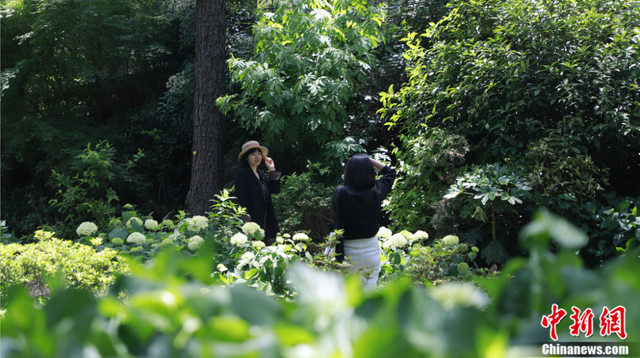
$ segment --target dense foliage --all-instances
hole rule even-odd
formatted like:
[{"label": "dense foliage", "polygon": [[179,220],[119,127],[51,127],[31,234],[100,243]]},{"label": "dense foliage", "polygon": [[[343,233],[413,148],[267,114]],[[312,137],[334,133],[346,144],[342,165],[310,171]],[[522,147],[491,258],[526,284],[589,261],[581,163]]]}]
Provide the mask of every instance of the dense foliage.
[{"label": "dense foliage", "polygon": [[382,40],[380,27],[386,16],[381,10],[360,0],[337,0],[332,2],[320,1],[302,1],[292,6],[277,1],[275,11],[264,13],[254,28],[255,54],[250,58],[231,58],[229,62],[233,86],[241,87],[240,92],[219,99],[220,107],[232,120],[268,145],[290,151],[301,170],[308,160],[319,161],[326,166],[339,167],[353,154],[361,151],[378,128],[379,119],[367,109],[374,93],[369,84],[371,70],[377,64],[373,51]]},{"label": "dense foliage", "polygon": [[[456,1],[449,3],[450,11],[441,21],[433,23],[421,33],[409,33],[406,37],[407,82],[399,88],[390,87],[380,98],[385,107],[380,111],[390,126],[401,131],[394,154],[402,163],[401,191],[395,191],[390,199],[390,207],[401,225],[419,225],[429,220],[437,237],[448,234],[437,232],[438,228],[453,229],[469,243],[483,240],[483,255],[490,262],[504,262],[509,255],[519,255],[517,232],[530,220],[531,212],[527,207],[545,205],[591,232],[599,229],[597,224],[581,217],[580,208],[591,202],[594,207],[606,206],[603,191],[614,191],[621,197],[640,195],[634,179],[638,174],[640,94],[640,8],[625,1],[552,2],[484,0],[475,2]],[[598,265],[623,242],[600,231],[598,254],[583,253],[589,265]],[[502,173],[488,181],[478,172],[498,163],[503,169]],[[635,231],[638,224],[635,217],[625,217],[627,224]],[[575,206],[560,204],[567,198],[575,198]],[[404,215],[410,211],[421,212],[423,217]],[[533,200],[535,192],[545,200]],[[465,193],[461,198],[452,192]]]},{"label": "dense foliage", "polygon": [[[245,285],[224,288],[216,285],[217,279],[201,269],[213,269],[210,257],[206,251],[188,260],[167,250],[145,266],[131,262],[131,276],[121,276],[108,295],[99,298],[84,290],[57,288],[44,306],[35,307],[31,299],[17,287],[10,292],[3,318],[2,357],[48,357],[71,356],[76,352],[98,356],[142,357],[147,356],[224,357],[251,356],[288,357],[311,356],[424,357],[498,357],[527,354],[539,355],[541,342],[551,342],[549,331],[540,325],[541,317],[550,314],[553,303],[569,311],[573,305],[583,311],[590,307],[598,315],[604,307],[625,306],[625,331],[631,336],[640,330],[640,287],[634,278],[640,267],[636,252],[632,252],[596,271],[586,270],[575,250],[588,242],[585,234],[565,221],[549,214],[541,213],[537,220],[523,230],[520,241],[530,257],[511,260],[498,278],[475,279],[489,292],[489,296],[470,283],[446,283],[425,289],[413,287],[407,280],[397,280],[375,293],[363,293],[357,280],[341,278],[333,273],[315,271],[302,264],[292,266],[287,272],[287,287],[296,292],[292,301],[268,297]],[[560,342],[582,340],[570,334],[570,319],[564,318],[557,327]],[[555,253],[548,251],[549,238],[554,238],[561,249]],[[615,334],[601,337],[604,341],[621,343],[620,339]],[[447,245],[456,243],[449,239]]]}]

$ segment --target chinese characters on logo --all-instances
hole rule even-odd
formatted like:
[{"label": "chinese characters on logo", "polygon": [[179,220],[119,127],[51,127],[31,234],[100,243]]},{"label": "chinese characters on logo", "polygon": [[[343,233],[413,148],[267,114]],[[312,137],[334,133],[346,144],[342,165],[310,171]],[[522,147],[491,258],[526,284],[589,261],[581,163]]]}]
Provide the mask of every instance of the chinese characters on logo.
[{"label": "chinese characters on logo", "polygon": [[[599,318],[600,322],[600,336],[609,336],[613,333],[617,334],[622,339],[626,339],[627,335],[625,325],[625,309],[622,305],[610,310],[605,305]],[[574,323],[569,327],[571,336],[579,336],[581,332],[585,332],[585,337],[590,337],[593,333],[593,323],[594,313],[592,309],[588,308],[583,312],[578,308],[574,306],[572,308],[573,313],[569,316]],[[553,304],[551,314],[542,317],[541,324],[543,328],[550,328],[550,336],[554,341],[558,340],[556,326],[568,313],[563,309],[558,309],[558,304]]]}]

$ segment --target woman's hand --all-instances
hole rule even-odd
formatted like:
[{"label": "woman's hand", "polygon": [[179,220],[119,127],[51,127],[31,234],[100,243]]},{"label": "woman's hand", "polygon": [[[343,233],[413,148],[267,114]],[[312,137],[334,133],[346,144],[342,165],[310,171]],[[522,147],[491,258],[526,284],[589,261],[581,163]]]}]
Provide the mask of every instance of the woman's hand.
[{"label": "woman's hand", "polygon": [[375,159],[371,158],[369,158],[369,159],[373,165],[376,170],[380,171],[385,168],[385,164]]},{"label": "woman's hand", "polygon": [[264,160],[265,164],[267,167],[269,171],[275,171],[275,165],[273,159],[269,157],[265,157]]}]

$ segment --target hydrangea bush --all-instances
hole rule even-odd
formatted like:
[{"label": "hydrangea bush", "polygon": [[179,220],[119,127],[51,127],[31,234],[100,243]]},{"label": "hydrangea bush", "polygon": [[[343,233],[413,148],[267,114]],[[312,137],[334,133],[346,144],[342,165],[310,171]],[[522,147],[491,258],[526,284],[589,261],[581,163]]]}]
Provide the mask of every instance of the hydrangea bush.
[{"label": "hydrangea bush", "polygon": [[382,252],[381,263],[382,268],[379,278],[379,285],[385,285],[401,276],[410,276],[415,285],[419,286],[439,284],[448,281],[470,281],[474,275],[487,275],[486,269],[480,269],[474,261],[477,256],[478,249],[467,244],[460,244],[457,236],[449,235],[428,245],[427,242],[429,235],[420,229],[414,233],[404,230],[394,234],[389,228],[381,227],[378,232],[377,236],[380,240]]},{"label": "hydrangea bush", "polygon": [[[323,271],[346,273],[350,265],[348,260],[338,263],[333,252],[326,253],[325,248],[333,246],[340,238],[341,232],[319,245],[313,242],[306,232],[278,234],[274,241],[265,243],[265,232],[255,223],[242,221],[243,209],[233,202],[227,191],[223,191],[213,202],[209,215],[189,217],[182,211],[172,220],[166,217],[161,223],[149,217],[141,216],[129,205],[120,217],[112,219],[105,233],[92,222],[84,222],[76,229],[83,243],[82,249],[95,253],[108,252],[117,252],[143,262],[153,259],[163,250],[175,251],[185,258],[193,258],[204,247],[213,264],[211,275],[219,285],[230,286],[240,284],[250,286],[269,294],[290,299],[296,294],[287,283],[284,273],[294,262],[299,261]],[[459,244],[457,237],[448,236],[429,246],[427,242],[429,235],[423,231],[411,232],[404,230],[394,234],[389,228],[381,227],[378,234],[382,251],[381,260],[382,268],[379,285],[383,286],[402,276],[412,277],[419,285],[440,283],[446,281],[470,280],[474,273],[483,273],[472,263],[476,255],[466,244]]]}]

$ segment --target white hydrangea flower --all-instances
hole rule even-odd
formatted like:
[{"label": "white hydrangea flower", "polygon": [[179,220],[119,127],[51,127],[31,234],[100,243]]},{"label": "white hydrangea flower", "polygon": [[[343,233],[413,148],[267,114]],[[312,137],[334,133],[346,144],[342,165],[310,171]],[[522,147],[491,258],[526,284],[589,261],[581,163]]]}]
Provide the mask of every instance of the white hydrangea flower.
[{"label": "white hydrangea flower", "polygon": [[199,231],[205,229],[208,225],[208,218],[203,216],[200,216],[196,215],[191,218],[190,226],[196,227],[198,232]]},{"label": "white hydrangea flower", "polygon": [[143,250],[143,247],[139,246],[137,246],[132,248],[128,251],[131,253],[133,253]]},{"label": "white hydrangea flower", "polygon": [[102,242],[102,238],[94,238],[90,239],[91,244],[96,247],[101,245],[103,241]]},{"label": "white hydrangea flower", "polygon": [[247,222],[242,226],[242,230],[244,234],[249,235],[253,234],[256,232],[260,230],[260,226],[254,222]]},{"label": "white hydrangea flower", "polygon": [[265,243],[261,241],[254,241],[252,244],[255,250],[259,251],[260,250],[265,247]]},{"label": "white hydrangea flower", "polygon": [[84,222],[79,225],[79,226],[76,231],[79,236],[92,236],[97,232],[98,228],[94,223],[90,222]]},{"label": "white hydrangea flower", "polygon": [[448,235],[442,238],[442,243],[446,246],[454,246],[458,244],[459,242],[459,238],[456,236],[452,235]]},{"label": "white hydrangea flower", "polygon": [[253,260],[255,257],[255,255],[251,252],[245,252],[241,257],[242,260],[249,261]]},{"label": "white hydrangea flower", "polygon": [[162,241],[161,245],[165,246],[166,245],[170,245],[174,243],[174,242],[171,238],[167,238]]},{"label": "white hydrangea flower", "polygon": [[164,221],[163,219],[162,225],[170,228],[174,226],[174,224],[172,220],[166,219]]},{"label": "white hydrangea flower", "polygon": [[181,234],[179,230],[177,229],[175,229],[173,233],[168,236],[167,238],[172,240],[173,241],[178,240]]},{"label": "white hydrangea flower", "polygon": [[284,243],[284,239],[281,237],[277,237],[276,239],[277,243],[282,244]]},{"label": "white hydrangea flower", "polygon": [[390,249],[401,248],[407,245],[407,240],[403,235],[398,233],[399,234],[392,235],[388,240],[384,242],[382,246],[386,249]]},{"label": "white hydrangea flower", "polygon": [[223,264],[221,263],[217,265],[217,268],[218,270],[223,272],[227,270],[226,266]]},{"label": "white hydrangea flower", "polygon": [[293,236],[293,241],[305,241],[309,240],[309,238],[306,234],[302,233],[298,233]]},{"label": "white hydrangea flower", "polygon": [[112,239],[111,238],[111,243],[113,243],[115,245],[122,245],[124,243],[122,239],[117,237]]},{"label": "white hydrangea flower", "polygon": [[134,232],[127,237],[127,242],[138,245],[142,245],[146,243],[146,238],[143,234],[138,232]]},{"label": "white hydrangea flower", "polygon": [[205,240],[201,237],[197,235],[196,235],[188,239],[188,246],[189,250],[194,251],[199,247],[199,245],[203,243],[204,241]]},{"label": "white hydrangea flower", "polygon": [[239,247],[243,246],[248,240],[247,236],[241,233],[237,233],[231,237],[230,242],[230,243]]},{"label": "white hydrangea flower", "polygon": [[414,236],[414,241],[419,241],[428,239],[429,235],[425,231],[419,230],[415,232],[413,236]]},{"label": "white hydrangea flower", "polygon": [[381,227],[380,227],[378,232],[376,236],[381,239],[383,240],[387,240],[391,238],[392,234],[391,230],[383,226]]},{"label": "white hydrangea flower", "polygon": [[428,293],[445,308],[448,309],[458,306],[470,306],[482,309],[486,308],[489,303],[489,298],[481,290],[469,283],[458,283],[448,282],[443,284],[437,285],[428,290]]},{"label": "white hydrangea flower", "polygon": [[406,238],[401,234],[395,234],[389,239],[394,247],[399,248],[406,246],[408,242]]},{"label": "white hydrangea flower", "polygon": [[126,227],[129,228],[133,228],[131,222],[132,221],[136,221],[142,228],[143,224],[142,220],[136,217],[131,217],[126,223]]},{"label": "white hydrangea flower", "polygon": [[291,238],[290,234],[286,233],[282,236],[284,237],[282,238],[287,239]]},{"label": "white hydrangea flower", "polygon": [[144,224],[145,228],[149,230],[156,230],[158,227],[158,222],[155,220],[151,219],[147,219]]},{"label": "white hydrangea flower", "polygon": [[408,242],[408,243],[412,243],[414,240],[414,235],[410,232],[406,230],[403,230],[399,233],[402,235],[403,235]]}]

